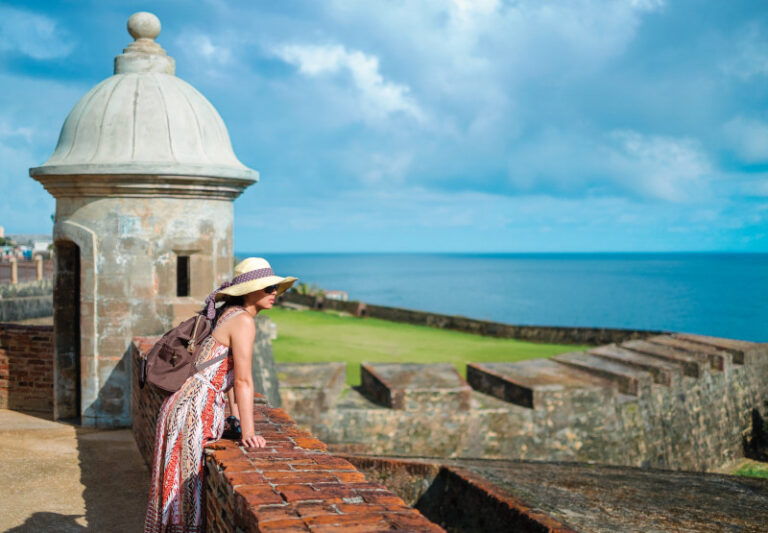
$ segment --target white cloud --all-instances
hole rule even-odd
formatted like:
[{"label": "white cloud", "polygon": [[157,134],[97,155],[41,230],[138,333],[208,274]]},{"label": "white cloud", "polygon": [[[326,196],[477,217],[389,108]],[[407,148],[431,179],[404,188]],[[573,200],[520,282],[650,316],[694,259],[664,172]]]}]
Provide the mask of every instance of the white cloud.
[{"label": "white cloud", "polygon": [[0,142],[16,138],[21,138],[27,143],[32,143],[34,131],[29,127],[15,127],[6,119],[0,119]]},{"label": "white cloud", "polygon": [[665,0],[631,0],[630,4],[635,8],[639,10],[650,11],[655,11],[661,9],[665,4]]},{"label": "white cloud", "polygon": [[565,131],[550,130],[517,147],[509,160],[509,178],[512,185],[522,191],[545,190],[576,196],[628,194],[633,197],[678,202],[688,201],[707,195],[712,169],[705,152],[694,139],[642,134],[631,130],[615,130],[603,135],[593,132]]},{"label": "white cloud", "polygon": [[768,123],[764,121],[752,118],[742,116],[738,116],[724,125],[724,132],[729,143],[733,150],[742,161],[746,163],[764,163],[768,162]]},{"label": "white cloud", "polygon": [[627,180],[629,186],[652,197],[675,202],[685,201],[699,196],[712,171],[706,156],[697,142],[691,139],[643,135],[633,131],[616,131],[610,135],[617,145],[609,161],[611,167]]},{"label": "white cloud", "polygon": [[15,8],[0,5],[0,51],[17,51],[32,58],[42,60],[68,56],[74,46],[67,32],[61,28],[56,21],[46,16]]},{"label": "white cloud", "polygon": [[413,161],[413,155],[408,153],[382,154],[384,153],[372,153],[368,159],[368,161],[361,173],[362,181],[369,184],[387,183],[392,184],[398,184],[404,182]]},{"label": "white cloud", "polygon": [[232,54],[230,50],[227,46],[216,45],[212,42],[211,37],[207,35],[199,35],[192,41],[193,45],[204,59],[211,62],[223,64],[230,63]]},{"label": "white cloud", "polygon": [[735,40],[729,55],[720,65],[721,70],[725,73],[745,81],[754,77],[768,74],[768,39],[764,38],[765,30],[758,23],[752,23],[744,28],[739,28],[738,36]]},{"label": "white cloud", "polygon": [[315,45],[289,44],[274,48],[274,53],[283,60],[297,67],[302,74],[311,77],[316,77],[326,74],[348,73],[361,98],[366,115],[378,119],[385,118],[394,113],[401,112],[419,121],[424,120],[424,114],[411,96],[409,86],[385,80],[379,70],[379,58],[359,51],[349,51],[341,45]]}]

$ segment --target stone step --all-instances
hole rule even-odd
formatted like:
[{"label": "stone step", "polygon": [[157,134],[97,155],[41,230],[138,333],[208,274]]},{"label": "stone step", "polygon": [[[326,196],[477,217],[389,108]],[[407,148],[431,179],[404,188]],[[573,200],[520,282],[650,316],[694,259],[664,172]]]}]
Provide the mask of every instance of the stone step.
[{"label": "stone step", "polygon": [[711,368],[716,370],[723,371],[734,363],[734,357],[732,353],[710,345],[701,344],[667,335],[661,335],[645,339],[649,342],[671,347],[676,349],[694,354],[704,354],[708,356]]},{"label": "stone step", "polygon": [[682,376],[682,370],[680,366],[674,363],[670,363],[658,358],[639,353],[612,344],[594,348],[587,350],[587,353],[645,371],[651,374],[655,383],[667,386],[671,385],[675,376]]},{"label": "stone step", "polygon": [[361,365],[361,391],[372,400],[389,408],[410,411],[418,411],[438,407],[444,410],[453,410],[464,411],[469,410],[472,390],[465,380],[461,377],[454,366],[450,364],[415,364],[365,363]]},{"label": "stone step", "polygon": [[708,361],[705,360],[705,356],[697,356],[688,352],[684,352],[670,347],[639,340],[623,342],[620,347],[636,352],[647,355],[680,365],[685,376],[699,378],[702,372],[702,368],[708,365]]},{"label": "stone step", "polygon": [[585,371],[607,379],[617,384],[619,392],[634,396],[639,396],[641,388],[650,386],[652,382],[652,377],[650,373],[630,366],[626,364],[613,361],[584,352],[569,352],[569,353],[557,355],[551,358],[553,361]]},{"label": "stone step", "polygon": [[704,345],[711,346],[727,351],[732,354],[734,363],[739,364],[744,364],[745,360],[745,355],[747,351],[756,346],[756,344],[751,342],[724,338],[693,334],[678,333],[673,335],[676,338]]},{"label": "stone step", "polygon": [[614,386],[611,381],[544,359],[533,359],[518,362],[472,363],[467,365],[467,380],[473,389],[488,395],[526,408],[539,409],[557,402],[562,403],[564,398],[571,394],[583,394],[591,392],[604,395],[613,393]]}]

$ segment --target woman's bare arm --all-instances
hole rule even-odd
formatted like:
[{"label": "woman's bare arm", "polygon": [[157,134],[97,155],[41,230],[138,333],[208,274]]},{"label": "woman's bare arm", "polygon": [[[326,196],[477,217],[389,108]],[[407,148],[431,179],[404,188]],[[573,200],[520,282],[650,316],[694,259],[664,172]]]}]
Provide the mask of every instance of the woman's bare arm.
[{"label": "woman's bare arm", "polygon": [[234,390],[233,388],[227,391],[227,397],[229,402],[230,410],[230,414],[239,420],[240,418],[239,411],[237,406],[236,399],[234,394]]},{"label": "woman's bare arm", "polygon": [[247,447],[263,447],[266,441],[260,436],[255,435],[253,416],[253,380],[251,372],[253,346],[256,334],[256,330],[253,318],[244,312],[230,319],[229,329],[230,333],[230,349],[232,353],[234,362],[234,390],[237,407],[240,415],[240,421],[242,432],[242,443]]}]

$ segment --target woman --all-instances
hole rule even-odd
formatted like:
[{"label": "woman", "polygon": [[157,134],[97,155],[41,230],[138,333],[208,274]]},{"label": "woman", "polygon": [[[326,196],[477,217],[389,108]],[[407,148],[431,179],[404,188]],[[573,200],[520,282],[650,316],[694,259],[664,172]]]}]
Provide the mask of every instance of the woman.
[{"label": "woman", "polygon": [[[224,419],[225,393],[233,387],[236,404],[231,409],[241,419],[242,445],[246,447],[262,447],[265,443],[263,438],[255,434],[253,418],[253,384],[251,372],[251,360],[256,331],[254,318],[259,311],[271,308],[276,297],[292,285],[297,278],[275,276],[268,262],[262,258],[248,258],[235,266],[235,277],[208,296],[205,311],[209,319],[216,319],[212,334],[203,343],[196,361],[197,365],[228,354],[217,362],[188,378],[179,390],[165,400],[159,413],[156,431],[153,473],[144,532],[200,532],[204,530],[203,472],[203,445],[221,437]],[[224,300],[224,305],[216,309],[215,303]]]}]

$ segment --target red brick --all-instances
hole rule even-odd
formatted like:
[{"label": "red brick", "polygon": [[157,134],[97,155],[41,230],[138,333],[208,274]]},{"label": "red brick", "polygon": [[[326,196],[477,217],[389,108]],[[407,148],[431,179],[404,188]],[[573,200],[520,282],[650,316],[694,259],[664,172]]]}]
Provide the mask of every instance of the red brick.
[{"label": "red brick", "polygon": [[285,485],[283,486],[278,486],[277,489],[285,500],[289,502],[294,502],[310,500],[323,500],[329,502],[342,501],[341,498],[315,490],[309,485]]},{"label": "red brick", "polygon": [[390,526],[386,521],[382,520],[375,523],[356,525],[320,525],[311,527],[311,531],[315,533],[364,533],[373,532],[390,531]]},{"label": "red brick", "polygon": [[355,470],[354,466],[346,460],[328,455],[322,454],[324,455],[319,454],[313,457],[316,463],[332,467],[335,469],[344,470]]},{"label": "red brick", "polygon": [[309,449],[326,450],[327,448],[326,444],[319,440],[315,438],[309,437],[295,437],[294,440],[297,446],[305,449]]},{"label": "red brick", "polygon": [[283,503],[283,498],[268,486],[241,486],[236,489],[236,494],[240,495],[247,503],[249,507],[258,507],[264,505]]},{"label": "red brick", "polygon": [[318,503],[311,502],[307,503],[298,503],[294,505],[297,514],[303,517],[336,513],[336,506],[332,504],[323,502]]},{"label": "red brick", "polygon": [[297,461],[291,461],[290,464],[294,471],[302,471],[307,472],[311,471],[318,472],[325,472],[336,473],[333,469],[328,467],[324,465],[319,465],[311,461],[311,464],[300,464],[304,461],[299,461],[297,465]]},{"label": "red brick", "polygon": [[214,450],[213,455],[214,459],[218,462],[241,459],[245,460],[246,458],[242,451],[238,449],[223,449],[218,450]]},{"label": "red brick", "polygon": [[340,525],[359,524],[367,524],[380,522],[383,517],[379,514],[374,512],[369,514],[364,514],[346,515],[342,514],[326,515],[321,515],[304,518],[305,523],[311,526],[320,525],[327,525],[336,524]]},{"label": "red brick", "polygon": [[397,505],[405,505],[404,501],[397,496],[389,492],[365,492],[361,494],[365,502],[371,503],[375,503]]},{"label": "red brick", "polygon": [[267,484],[263,474],[254,472],[240,472],[228,470],[224,472],[224,477],[228,483],[234,487],[240,485],[251,485],[260,486],[258,485],[266,486]]},{"label": "red brick", "polygon": [[259,524],[274,520],[296,520],[299,516],[291,506],[286,504],[281,506],[271,505],[252,509]]},{"label": "red brick", "polygon": [[287,532],[309,531],[301,519],[288,519],[286,520],[276,520],[258,524],[259,530],[263,533],[272,531]]},{"label": "red brick", "polygon": [[363,503],[356,504],[340,503],[335,505],[341,513],[353,515],[354,514],[383,513],[392,512],[401,512],[403,511],[410,512],[411,508],[405,505],[400,506],[379,504]]},{"label": "red brick", "polygon": [[386,486],[379,483],[365,482],[345,482],[344,485],[345,488],[368,492],[369,491],[385,491],[389,492]]},{"label": "red brick", "polygon": [[337,481],[335,477],[332,474],[323,472],[298,472],[264,471],[263,476],[271,482],[280,483],[328,483]]},{"label": "red brick", "polygon": [[393,514],[387,515],[385,519],[392,525],[398,528],[413,530],[416,528],[423,528],[422,531],[443,531],[442,529],[428,520],[415,510],[408,514]]},{"label": "red brick", "polygon": [[348,472],[334,472],[334,474],[340,481],[347,482],[364,482],[366,481],[365,477],[362,473],[358,472]]},{"label": "red brick", "polygon": [[255,471],[255,467],[248,461],[243,459],[244,460],[230,460],[220,463],[224,469],[228,472],[251,472]]}]

